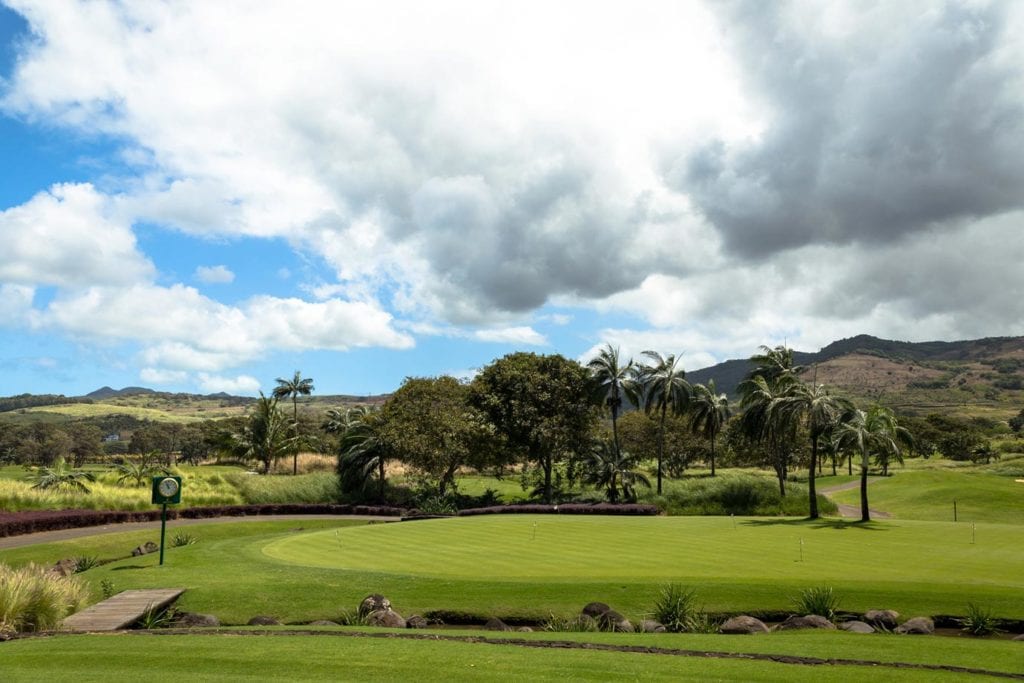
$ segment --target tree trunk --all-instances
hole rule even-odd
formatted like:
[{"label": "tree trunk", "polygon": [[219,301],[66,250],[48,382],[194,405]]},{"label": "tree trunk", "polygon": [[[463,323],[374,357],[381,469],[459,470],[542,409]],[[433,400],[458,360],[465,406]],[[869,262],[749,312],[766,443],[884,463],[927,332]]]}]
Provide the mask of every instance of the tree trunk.
[{"label": "tree trunk", "polygon": [[862,516],[861,522],[870,522],[870,516],[867,490],[868,482],[868,463],[867,458],[865,455],[862,463],[860,487],[861,508]]},{"label": "tree trunk", "polygon": [[552,486],[551,482],[553,465],[551,456],[550,455],[543,458],[542,462],[542,466],[544,470],[544,491],[545,501],[548,505],[552,503]]},{"label": "tree trunk", "polygon": [[847,457],[848,463],[848,475],[852,477],[852,453],[848,453]]},{"label": "tree trunk", "polygon": [[715,436],[714,431],[712,431],[710,440],[711,444],[711,476],[715,476]]},{"label": "tree trunk", "polygon": [[815,482],[817,459],[817,437],[812,437],[811,444],[811,456],[808,485],[809,489],[809,519],[817,519],[819,516],[816,495],[816,480]]},{"label": "tree trunk", "polygon": [[297,475],[298,438],[297,406],[297,396],[293,394],[293,428],[296,441],[294,445],[295,450],[293,456],[293,476]]},{"label": "tree trunk", "polygon": [[382,456],[378,456],[378,498],[381,503],[385,502],[384,496],[385,494],[385,458]]},{"label": "tree trunk", "polygon": [[661,411],[661,415],[659,433],[659,444],[657,464],[657,494],[662,495],[662,474],[665,432],[665,425],[667,405],[663,405]]},{"label": "tree trunk", "polygon": [[838,454],[834,452],[831,457],[832,465],[832,476],[837,476],[837,462]]}]

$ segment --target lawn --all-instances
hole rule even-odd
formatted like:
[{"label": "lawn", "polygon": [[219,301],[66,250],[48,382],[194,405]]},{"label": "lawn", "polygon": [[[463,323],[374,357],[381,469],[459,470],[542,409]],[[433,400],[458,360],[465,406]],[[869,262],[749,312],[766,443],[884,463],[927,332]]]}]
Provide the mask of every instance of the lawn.
[{"label": "lawn", "polygon": [[[119,635],[111,636],[68,636],[57,639],[29,639],[0,644],[4,657],[4,681],[51,681],[56,670],[79,681],[167,680],[239,681],[259,679],[317,681],[465,680],[578,681],[590,680],[815,681],[884,680],[889,681],[958,681],[984,678],[964,673],[876,666],[794,664],[741,658],[703,657],[558,648],[535,648],[477,640],[469,641],[416,640],[336,635],[270,636],[255,637],[216,635],[160,637]],[[846,634],[802,634],[753,637],[589,634],[570,639],[691,650],[778,654],[961,666],[1013,673],[1019,660],[1018,643],[899,638],[894,636],[866,637]],[[533,633],[530,641],[553,636]]]},{"label": "lawn", "polygon": [[[404,615],[445,609],[485,618],[493,615],[541,620],[553,614],[569,616],[594,599],[607,602],[633,619],[651,612],[660,585],[672,581],[693,585],[709,612],[786,611],[801,588],[831,584],[841,596],[841,609],[893,608],[905,614],[963,614],[969,601],[994,609],[1000,617],[1024,619],[1024,527],[979,523],[973,544],[969,526],[930,522],[877,522],[868,526],[832,521],[662,517],[490,516],[483,517],[368,525],[328,520],[199,525],[182,529],[199,540],[195,545],[167,549],[166,565],[159,567],[155,556],[124,559],[84,572],[98,600],[100,581],[110,581],[117,589],[180,586],[189,588],[181,602],[183,609],[216,614],[225,624],[240,624],[257,614],[269,614],[290,622],[335,619],[372,591],[386,594]],[[93,555],[103,558],[121,556],[157,532],[131,532],[3,551],[5,562],[52,562],[60,558]],[[171,524],[168,539],[177,532]]]}]

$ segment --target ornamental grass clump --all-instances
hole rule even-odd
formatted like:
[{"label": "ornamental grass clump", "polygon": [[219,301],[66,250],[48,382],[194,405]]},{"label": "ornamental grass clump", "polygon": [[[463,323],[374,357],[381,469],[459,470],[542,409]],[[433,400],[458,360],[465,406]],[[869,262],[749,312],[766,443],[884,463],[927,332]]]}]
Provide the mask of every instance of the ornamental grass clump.
[{"label": "ornamental grass clump", "polygon": [[84,604],[87,598],[87,591],[79,581],[72,577],[63,577],[53,573],[43,566],[31,565],[15,568],[0,564],[0,633],[31,632],[57,629],[64,618],[75,611]]},{"label": "ornamental grass clump", "polygon": [[838,596],[830,586],[820,586],[802,590],[799,595],[793,601],[796,610],[802,615],[816,615],[824,617],[832,621],[838,609],[840,600]]},{"label": "ornamental grass clump", "polygon": [[696,590],[679,584],[670,583],[662,586],[655,604],[653,615],[655,620],[664,625],[667,631],[677,633],[692,631],[702,631],[702,627],[708,620],[702,609],[697,605]]},{"label": "ornamental grass clump", "polygon": [[960,620],[962,632],[975,636],[984,636],[993,635],[1002,632],[999,627],[1000,621],[989,609],[978,606],[970,602],[967,606],[967,615]]}]

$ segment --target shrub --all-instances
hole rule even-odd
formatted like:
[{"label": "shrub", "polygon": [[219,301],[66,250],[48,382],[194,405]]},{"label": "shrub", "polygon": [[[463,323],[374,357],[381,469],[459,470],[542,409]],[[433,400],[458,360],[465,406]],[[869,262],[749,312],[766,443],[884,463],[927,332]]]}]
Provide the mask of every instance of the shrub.
[{"label": "shrub", "polygon": [[582,614],[574,617],[563,617],[552,615],[544,621],[541,627],[543,631],[554,632],[596,632],[600,630],[597,620],[590,618],[584,618]]},{"label": "shrub", "polygon": [[[697,478],[673,482],[662,497],[654,499],[660,501],[668,515],[742,515],[765,516],[774,515],[803,516],[809,513],[807,489],[803,484],[792,483],[787,486],[787,496],[780,496],[776,480],[767,477],[744,473],[728,473],[712,478]],[[818,495],[819,510],[825,513],[835,512],[837,508],[834,502],[824,496]]]},{"label": "shrub", "polygon": [[960,622],[962,626],[961,630],[965,633],[975,636],[985,636],[1000,633],[999,621],[989,609],[983,608],[971,603],[967,604],[967,615]]},{"label": "shrub", "polygon": [[179,532],[172,537],[170,545],[172,547],[180,547],[192,545],[198,542],[198,538],[190,534],[183,532]]},{"label": "shrub", "polygon": [[828,586],[806,588],[793,600],[796,610],[802,615],[818,615],[833,621],[840,602],[832,587]]},{"label": "shrub", "polygon": [[103,563],[95,556],[82,556],[75,559],[75,573],[81,573],[98,566]]},{"label": "shrub", "polygon": [[662,586],[654,608],[654,619],[664,625],[669,632],[679,633],[696,630],[701,615],[705,616],[704,621],[708,621],[702,609],[697,606],[695,589],[670,582]]},{"label": "shrub", "polygon": [[84,604],[88,592],[75,577],[62,577],[50,572],[46,568],[31,564],[16,569],[0,564],[0,633],[41,631],[56,629],[64,618]]},{"label": "shrub", "polygon": [[168,627],[174,619],[175,613],[171,610],[167,608],[158,608],[150,605],[134,625],[138,628],[148,630]]}]

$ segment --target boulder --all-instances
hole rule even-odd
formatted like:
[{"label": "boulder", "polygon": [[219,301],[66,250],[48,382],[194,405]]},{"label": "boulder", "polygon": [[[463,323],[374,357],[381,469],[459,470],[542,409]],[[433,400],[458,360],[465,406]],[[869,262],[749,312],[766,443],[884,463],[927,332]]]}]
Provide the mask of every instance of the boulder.
[{"label": "boulder", "polygon": [[76,573],[77,569],[77,560],[72,558],[66,558],[59,561],[52,566],[49,571],[57,576],[66,577]]},{"label": "boulder", "polygon": [[640,621],[637,627],[638,631],[646,633],[663,633],[667,631],[666,627],[662,624],[654,620],[645,619]]},{"label": "boulder", "polygon": [[522,626],[516,629],[517,632],[528,633],[533,632],[532,628],[528,626]]},{"label": "boulder", "polygon": [[511,631],[512,629],[500,619],[492,616],[484,625],[484,630],[493,631]]},{"label": "boulder", "polygon": [[605,613],[611,609],[607,604],[600,602],[590,602],[582,609],[581,613],[596,619],[600,618]]},{"label": "boulder", "polygon": [[839,629],[853,633],[868,634],[876,632],[876,629],[870,625],[862,621],[856,620],[852,620],[838,624]]},{"label": "boulder", "polygon": [[895,628],[895,633],[901,634],[918,635],[928,635],[934,633],[934,623],[932,619],[928,617],[915,617],[908,620],[899,626]]},{"label": "boulder", "polygon": [[398,613],[390,609],[382,609],[371,612],[366,618],[366,622],[369,626],[393,628],[407,628],[406,620]]},{"label": "boulder", "polygon": [[424,617],[419,615],[413,615],[406,620],[406,627],[412,629],[420,629],[427,628],[429,624],[428,620]]},{"label": "boulder", "polygon": [[898,619],[900,615],[897,611],[891,610],[868,610],[864,616],[864,621],[876,627],[888,630],[894,629],[898,624]]},{"label": "boulder", "polygon": [[801,629],[833,629],[837,628],[827,618],[817,615],[811,615],[801,616],[793,615],[774,627],[774,629],[779,631]]},{"label": "boulder", "polygon": [[364,598],[361,602],[358,608],[358,613],[360,617],[365,617],[373,612],[390,610],[392,605],[389,599],[382,595],[378,594],[371,594]]},{"label": "boulder", "polygon": [[1024,642],[1024,633],[1018,635],[1011,640],[1015,641],[1019,641]]},{"label": "boulder", "polygon": [[176,626],[188,628],[197,627],[211,627],[220,626],[219,620],[216,616],[208,614],[194,613],[187,612],[179,615],[175,621]]},{"label": "boulder", "polygon": [[597,621],[602,630],[618,632],[634,632],[634,628],[631,622],[621,614],[614,610],[610,609],[601,614]]},{"label": "boulder", "polygon": [[341,625],[337,622],[329,620],[318,620],[308,623],[309,626],[339,626]]},{"label": "boulder", "polygon": [[281,625],[283,623],[275,618],[270,616],[258,615],[251,618],[247,623],[248,625],[253,626]]},{"label": "boulder", "polygon": [[152,541],[148,541],[144,544],[139,546],[132,550],[131,555],[135,557],[156,552],[160,549],[159,545]]},{"label": "boulder", "polygon": [[749,634],[768,633],[769,629],[762,621],[754,617],[747,615],[739,615],[729,619],[720,626],[719,631],[724,634]]}]

